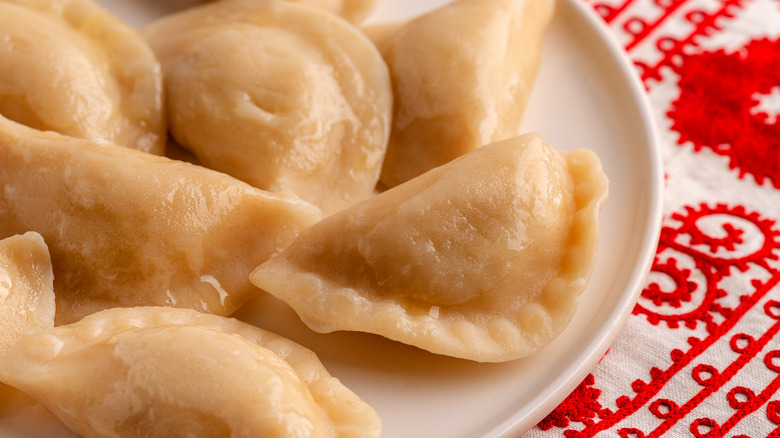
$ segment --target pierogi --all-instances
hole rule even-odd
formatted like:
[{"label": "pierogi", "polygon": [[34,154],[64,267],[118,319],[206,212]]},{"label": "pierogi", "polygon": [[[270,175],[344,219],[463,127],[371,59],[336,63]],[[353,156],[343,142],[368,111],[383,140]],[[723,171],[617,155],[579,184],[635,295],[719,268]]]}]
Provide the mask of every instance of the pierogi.
[{"label": "pierogi", "polygon": [[313,352],[287,339],[236,320],[184,309],[143,307],[105,310],[71,325],[61,326],[30,335],[0,355],[0,380],[23,391],[42,403],[76,433],[85,437],[166,437],[179,436],[202,437],[379,437],[382,424],[374,410],[329,374]]},{"label": "pierogi", "polygon": [[402,25],[391,35],[387,34],[389,27],[383,27],[381,32],[365,31],[370,35],[380,35],[382,40],[376,42],[389,66],[395,101],[392,129],[380,180],[385,186],[392,187],[485,144],[515,136],[541,60],[542,39],[553,15],[555,0],[459,0]]},{"label": "pierogi", "polygon": [[280,1],[233,0],[204,5],[165,17],[144,29],[142,33],[162,63],[166,90],[170,131],[178,143],[191,150],[203,166],[227,173],[260,188],[271,191],[288,190],[317,205],[327,215],[370,196],[378,180],[389,134],[392,108],[392,94],[387,66],[370,40],[346,21],[310,6]]},{"label": "pierogi", "polygon": [[[0,352],[10,348],[25,336],[54,326],[55,312],[55,298],[53,288],[53,271],[47,246],[40,235],[33,231],[0,240]],[[0,382],[0,419],[12,415],[16,415],[24,409],[26,413],[40,406],[27,396],[16,389]]]},{"label": "pierogi", "polygon": [[53,264],[58,324],[75,321],[86,315],[108,307],[150,305],[185,307],[223,315],[229,314],[257,292],[246,278],[252,269],[286,246],[303,229],[320,219],[319,209],[291,194],[273,194],[257,189],[226,175],[197,166],[113,145],[105,145],[32,129],[0,117],[0,238],[31,230],[40,233],[48,244]]},{"label": "pierogi", "polygon": [[558,152],[536,134],[528,134],[485,146],[322,221],[301,233],[285,251],[258,267],[249,277],[253,283],[289,304],[309,327],[316,331],[354,330],[374,333],[444,355],[489,362],[511,360],[536,352],[559,334],[573,316],[579,296],[589,281],[597,250],[599,212],[609,187],[597,156],[591,151]]},{"label": "pierogi", "polygon": [[[353,23],[360,23],[370,14],[374,7],[376,2],[375,0],[285,0],[319,8],[323,10],[340,16]],[[270,1],[268,0],[254,0],[257,1]],[[228,0],[219,0],[222,1],[230,1]]]},{"label": "pierogi", "polygon": [[36,129],[54,131],[67,135],[105,143],[112,143],[160,155],[164,153],[167,134],[162,99],[162,79],[160,67],[153,53],[136,31],[90,0],[1,0],[0,5],[0,85],[0,114],[6,117]]},{"label": "pierogi", "polygon": [[55,298],[53,288],[53,272],[48,249],[43,239],[38,233],[28,232],[22,235],[16,235],[0,240],[0,351],[7,349],[25,335],[39,330],[54,327],[55,309]]}]

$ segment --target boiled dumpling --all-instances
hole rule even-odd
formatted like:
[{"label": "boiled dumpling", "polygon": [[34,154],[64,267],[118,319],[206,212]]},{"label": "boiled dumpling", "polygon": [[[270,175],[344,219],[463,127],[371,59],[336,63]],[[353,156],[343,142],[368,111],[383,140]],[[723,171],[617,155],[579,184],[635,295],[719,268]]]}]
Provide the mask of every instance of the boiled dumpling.
[{"label": "boiled dumpling", "polygon": [[598,234],[598,215],[608,187],[597,156],[592,151],[558,152],[536,134],[528,134],[483,147],[324,220],[303,232],[284,252],[258,267],[249,278],[254,284],[288,303],[308,326],[316,331],[353,330],[374,333],[437,353],[479,361],[503,361],[529,355],[550,342],[567,325],[594,266]]},{"label": "boiled dumpling", "polygon": [[54,288],[57,300],[57,323],[70,322],[101,309],[118,306],[161,305],[192,308],[218,314],[229,314],[258,291],[246,279],[252,269],[288,244],[303,229],[320,219],[320,213],[315,207],[290,194],[270,194],[223,174],[197,166],[113,145],[106,145],[30,129],[0,117],[0,238],[31,230],[41,234],[48,244],[54,268]]},{"label": "boiled dumpling", "polygon": [[28,336],[6,352],[0,353],[0,380],[22,390],[42,403],[75,432],[84,437],[168,437],[179,436],[202,437],[378,437],[381,427],[380,420],[372,408],[330,375],[313,352],[289,340],[233,319],[203,314],[190,309],[142,308],[105,310],[71,325],[57,327]]},{"label": "boiled dumpling", "polygon": [[[286,1],[296,2],[305,5],[313,6],[340,16],[353,23],[358,23],[362,21],[370,14],[374,7],[376,2],[375,0],[288,0]],[[270,1],[268,0],[254,0],[257,1]],[[220,0],[224,2],[229,0]]]},{"label": "boiled dumpling", "polygon": [[90,0],[2,0],[0,4],[0,83],[0,115],[40,130],[51,130],[67,135],[107,143],[112,143],[160,155],[164,153],[167,133],[162,103],[162,79],[159,64],[150,49],[134,30]]},{"label": "boiled dumpling", "polygon": [[288,190],[319,206],[326,215],[366,198],[372,194],[378,178],[386,148],[392,108],[392,94],[386,65],[374,45],[352,25],[326,12],[290,2],[233,0],[196,7],[164,18],[143,30],[143,34],[163,64],[170,129],[177,143],[191,150],[203,165],[230,174],[255,186],[270,191]]},{"label": "boiled dumpling", "polygon": [[355,23],[359,23],[370,14],[375,5],[376,0],[287,0],[290,1],[296,1],[302,4],[306,4],[320,8],[343,17],[349,21]]},{"label": "boiled dumpling", "polygon": [[553,14],[555,0],[459,0],[402,25],[393,35],[386,35],[387,27],[378,33],[383,40],[377,42],[390,68],[395,102],[393,125],[381,176],[384,186],[392,187],[485,144],[517,135],[522,114],[540,63],[542,38]]},{"label": "boiled dumpling", "polygon": [[53,275],[51,262],[47,246],[39,233],[29,232],[22,235],[16,235],[0,240],[0,351],[5,350],[27,334],[54,326],[55,310],[55,298],[53,288]]},{"label": "boiled dumpling", "polygon": [[[0,352],[9,348],[25,336],[54,326],[55,310],[55,298],[53,290],[53,273],[47,246],[39,234],[31,232],[0,239]],[[36,405],[32,400],[14,388],[0,383],[0,418],[12,415],[24,410],[33,410]]]}]

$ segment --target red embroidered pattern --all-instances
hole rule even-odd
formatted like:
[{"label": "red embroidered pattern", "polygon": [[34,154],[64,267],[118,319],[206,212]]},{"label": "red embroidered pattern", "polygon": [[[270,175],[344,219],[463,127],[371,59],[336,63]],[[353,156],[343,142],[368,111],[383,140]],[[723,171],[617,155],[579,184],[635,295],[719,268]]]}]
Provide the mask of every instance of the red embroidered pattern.
[{"label": "red embroidered pattern", "polygon": [[633,0],[624,0],[623,2],[617,5],[611,5],[604,3],[597,3],[593,5],[594,9],[601,15],[605,22],[610,23],[631,4]]},{"label": "red embroidered pattern", "polygon": [[[564,403],[539,424],[539,429],[570,438],[601,436],[640,438],[670,436],[750,438],[780,436],[780,235],[774,220],[735,202],[678,206],[665,222],[650,276],[629,321],[652,329],[653,333],[680,341],[669,348],[667,357],[645,356],[648,370],[618,387],[600,385],[601,370],[597,368]],[[741,180],[750,174],[756,182],[780,189],[780,110],[780,39],[744,37],[744,41],[734,40],[742,48],[710,49],[701,47],[733,21],[746,15],[747,7],[760,3],[764,13],[769,2],[775,2],[780,20],[780,0],[584,0],[590,2],[629,52],[651,97],[663,97],[670,106],[655,108],[667,111],[662,124],[678,134],[677,143],[696,154],[706,149],[726,158]],[[757,422],[761,424],[761,432],[752,433]],[[665,342],[649,343],[664,349]],[[681,381],[684,391],[674,390]],[[702,193],[715,190],[703,187]]]},{"label": "red embroidered pattern", "polygon": [[[681,322],[688,328],[695,328],[700,322],[705,324],[707,337],[688,337],[688,350],[674,349],[669,353],[673,364],[665,369],[651,367],[649,380],[637,379],[631,385],[634,396],[620,396],[615,402],[617,410],[604,409],[598,399],[601,393],[594,385],[596,380],[591,376],[562,404],[540,424],[540,428],[569,427],[571,422],[581,422],[585,427],[579,430],[569,429],[563,433],[568,438],[590,437],[616,426],[642,409],[646,409],[662,422],[650,430],[628,427],[616,428],[621,437],[649,438],[662,436],[706,400],[725,388],[727,383],[746,366],[757,359],[776,376],[758,395],[742,385],[730,389],[725,399],[734,412],[722,425],[710,418],[695,418],[690,424],[689,431],[696,438],[722,437],[749,414],[765,406],[768,420],[780,425],[780,401],[772,400],[780,388],[780,350],[771,348],[780,330],[780,302],[769,297],[770,292],[780,290],[780,270],[771,265],[776,261],[780,237],[774,222],[739,207],[701,205],[696,207],[687,207],[686,212],[672,215],[671,220],[679,225],[664,226],[653,270],[654,274],[671,280],[675,288],[667,290],[657,281],[649,282],[633,314],[646,317],[648,322],[655,325],[663,323],[670,329],[678,329]],[[752,290],[744,290],[735,306],[719,302],[727,294],[721,290],[720,283],[731,275],[756,267],[769,273],[767,281],[751,280]],[[661,389],[680,373],[688,368],[700,391],[681,404],[659,396]],[[725,368],[720,370],[703,360],[702,355],[716,343],[725,340],[736,356]],[[754,316],[757,311],[773,321],[763,334],[747,334],[734,329],[747,314]],[[691,279],[694,270],[705,279],[702,290]],[[703,220],[716,220],[716,234],[711,224],[706,230],[702,225]],[[699,301],[691,310],[681,310],[693,301],[693,295],[698,295]],[[683,258],[691,260],[693,266],[680,268]],[[750,235],[751,248],[742,248],[747,241],[745,235]]]},{"label": "red embroidered pattern", "polygon": [[[667,114],[673,121],[672,129],[680,133],[679,144],[691,142],[697,151],[707,147],[719,154],[729,157],[730,168],[738,169],[740,178],[751,173],[759,185],[768,179],[776,188],[780,188],[780,162],[777,158],[780,153],[780,126],[776,119],[770,124],[767,112],[757,112],[753,109],[759,105],[757,95],[769,95],[780,83],[780,40],[771,41],[763,39],[751,42],[738,52],[727,53],[722,50],[685,56],[681,66],[676,69],[679,75],[680,96],[673,104],[673,109]],[[700,123],[706,119],[709,123]]]},{"label": "red embroidered pattern", "polygon": [[591,424],[596,416],[603,416],[606,412],[598,401],[601,391],[593,387],[595,380],[591,373],[567,398],[564,402],[560,405],[541,422],[539,423],[538,427],[543,430],[548,430],[554,427],[564,428],[569,426],[570,422],[578,422],[586,424]]},{"label": "red embroidered pattern", "polygon": [[[664,66],[673,68],[678,65],[682,56],[697,46],[697,40],[714,32],[721,29],[720,21],[725,18],[734,18],[734,9],[743,7],[746,0],[720,0],[716,9],[709,11],[698,7],[688,8],[682,13],[680,18],[686,22],[692,30],[683,37],[664,36],[654,39],[654,47],[662,55],[658,61],[652,63],[635,58],[634,62],[640,70],[640,77],[646,83],[652,80],[662,81],[662,74]],[[653,0],[658,12],[655,17],[649,19],[645,16],[634,16],[622,17],[622,31],[630,37],[624,46],[626,50],[630,52],[642,43],[650,39],[651,34],[669,20],[677,18],[674,14],[692,2],[688,0]],[[602,1],[594,3],[593,6],[608,23],[616,22],[619,15],[627,10],[628,6],[638,2],[637,0],[624,0],[618,5],[614,6]]]}]

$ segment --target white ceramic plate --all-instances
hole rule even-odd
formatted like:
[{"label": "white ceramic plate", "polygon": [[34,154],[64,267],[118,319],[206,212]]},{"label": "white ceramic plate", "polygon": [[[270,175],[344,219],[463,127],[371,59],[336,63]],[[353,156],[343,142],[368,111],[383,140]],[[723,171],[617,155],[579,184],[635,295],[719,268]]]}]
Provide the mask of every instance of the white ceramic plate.
[{"label": "white ceramic plate", "polygon": [[[291,338],[315,351],[332,374],[337,377],[376,409],[383,421],[385,438],[439,437],[518,436],[535,425],[571,392],[603,356],[631,311],[652,262],[661,221],[662,170],[652,120],[643,92],[633,69],[598,18],[582,0],[559,0],[559,7],[544,44],[543,60],[521,131],[537,131],[560,149],[592,148],[599,154],[610,181],[610,196],[602,212],[602,232],[596,269],[572,323],[551,345],[531,357],[504,364],[480,364],[438,356],[371,335],[358,333],[315,334],[306,328],[286,306],[272,298],[262,296],[245,307],[237,317]],[[199,3],[195,0],[100,0],[102,4],[134,26],[141,27],[158,16]],[[0,421],[0,435],[19,437],[37,436],[72,437],[70,433],[38,412],[30,412]],[[370,22],[399,21],[440,6],[448,0],[379,0]]]}]

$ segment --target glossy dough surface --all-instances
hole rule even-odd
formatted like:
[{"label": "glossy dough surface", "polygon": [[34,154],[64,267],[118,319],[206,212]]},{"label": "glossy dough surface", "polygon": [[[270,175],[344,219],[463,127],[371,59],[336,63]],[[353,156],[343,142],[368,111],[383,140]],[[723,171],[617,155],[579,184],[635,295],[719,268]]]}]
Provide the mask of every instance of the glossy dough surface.
[{"label": "glossy dough surface", "polygon": [[53,273],[48,249],[42,237],[33,231],[20,235],[16,235],[0,240],[0,351],[7,349],[26,334],[54,326],[55,310],[55,298],[53,288]]},{"label": "glossy dough surface", "polygon": [[283,253],[258,267],[249,278],[254,284],[290,304],[304,322],[316,331],[353,330],[371,332],[441,354],[481,361],[506,361],[531,354],[550,342],[570,322],[579,296],[589,280],[597,250],[599,210],[606,195],[608,183],[595,154],[587,150],[559,153],[533,133],[482,147],[461,158],[326,219],[304,231]]},{"label": "glossy dough surface", "polygon": [[246,278],[252,269],[286,246],[300,231],[318,220],[321,216],[315,207],[291,195],[275,195],[252,187],[226,175],[197,166],[113,145],[105,145],[33,130],[0,117],[0,234],[4,237],[32,230],[41,234],[48,244],[55,273],[54,286],[57,297],[57,323],[67,323],[107,307],[150,305],[186,307],[218,314],[229,314],[258,291]]},{"label": "glossy dough surface", "polygon": [[380,181],[389,187],[397,185],[483,145],[515,136],[540,63],[543,35],[552,18],[555,0],[459,0],[404,24],[391,35],[382,32],[382,41],[377,42],[390,68],[395,102],[393,125]]},{"label": "glossy dough surface", "polygon": [[106,143],[112,143],[160,155],[164,153],[167,135],[162,102],[162,78],[159,64],[151,51],[135,30],[90,0],[2,0],[0,4],[0,83],[0,114],[30,127]]},{"label": "glossy dough surface", "polygon": [[230,174],[255,186],[270,191],[288,190],[319,206],[326,215],[370,196],[377,182],[387,144],[392,106],[392,95],[387,67],[373,44],[353,26],[329,13],[290,2],[232,0],[194,8],[163,18],[142,31],[163,65],[171,133],[178,143],[191,150],[203,165]]},{"label": "glossy dough surface", "polygon": [[289,340],[233,319],[182,309],[148,307],[129,309],[112,309],[92,315],[76,323],[36,333],[0,355],[0,379],[24,391],[45,405],[75,432],[86,437],[160,437],[183,436],[207,437],[220,436],[245,437],[378,437],[382,425],[372,409],[327,372],[313,352]]}]

